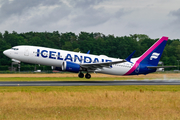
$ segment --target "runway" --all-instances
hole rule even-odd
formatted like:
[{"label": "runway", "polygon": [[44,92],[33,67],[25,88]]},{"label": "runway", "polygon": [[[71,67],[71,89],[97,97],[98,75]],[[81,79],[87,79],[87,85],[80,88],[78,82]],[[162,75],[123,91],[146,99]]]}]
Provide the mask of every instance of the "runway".
[{"label": "runway", "polygon": [[6,82],[8,81],[2,81],[0,82],[0,86],[114,86],[131,85],[180,85],[180,80],[158,80],[148,81],[150,80],[146,81],[138,81],[132,80],[134,81],[14,81],[16,82],[12,81]]}]

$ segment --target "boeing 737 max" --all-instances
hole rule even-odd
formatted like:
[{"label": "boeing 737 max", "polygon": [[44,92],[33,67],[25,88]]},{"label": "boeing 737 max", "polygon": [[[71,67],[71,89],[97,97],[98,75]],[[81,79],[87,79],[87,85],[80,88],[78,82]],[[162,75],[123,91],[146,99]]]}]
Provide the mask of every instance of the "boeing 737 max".
[{"label": "boeing 737 max", "polygon": [[87,54],[62,50],[36,46],[32,46],[24,45],[12,47],[12,48],[4,51],[3,53],[7,56],[15,61],[20,61],[28,63],[45,65],[50,66],[57,70],[69,71],[72,72],[79,73],[79,77],[82,78],[84,77],[83,71],[87,72],[88,73],[84,76],[88,79],[91,78],[90,72],[109,74],[116,75],[131,75],[146,74],[150,73],[155,72],[158,67],[159,69],[158,63],[163,52],[163,51],[168,39],[168,37],[162,37],[162,38],[158,40],[155,44],[150,47],[144,54],[137,58],[132,58],[133,55],[135,51],[125,59],[119,59],[108,57],[104,55],[95,55],[89,54],[89,50]]}]

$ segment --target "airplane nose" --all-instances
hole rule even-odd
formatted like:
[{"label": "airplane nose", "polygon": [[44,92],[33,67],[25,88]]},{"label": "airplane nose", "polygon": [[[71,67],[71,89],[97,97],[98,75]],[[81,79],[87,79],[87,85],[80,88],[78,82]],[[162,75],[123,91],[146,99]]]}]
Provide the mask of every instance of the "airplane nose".
[{"label": "airplane nose", "polygon": [[4,50],[6,51],[3,51],[3,54],[7,56],[8,56],[8,52],[9,54],[8,50]]}]

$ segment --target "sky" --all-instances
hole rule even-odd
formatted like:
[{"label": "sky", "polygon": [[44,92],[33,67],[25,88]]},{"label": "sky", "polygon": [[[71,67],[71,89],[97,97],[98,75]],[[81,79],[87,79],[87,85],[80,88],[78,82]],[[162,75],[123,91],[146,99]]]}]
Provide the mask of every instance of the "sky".
[{"label": "sky", "polygon": [[4,33],[6,30],[10,32],[15,31],[19,33],[30,32],[30,31],[39,32],[48,32],[59,31],[59,33],[72,32],[78,35],[81,31],[88,32],[98,32],[102,33],[106,35],[123,36],[128,36],[131,34],[144,34],[148,35],[151,39],[159,38],[163,36],[167,36],[171,39],[180,39],[180,0],[0,0],[0,32]]}]

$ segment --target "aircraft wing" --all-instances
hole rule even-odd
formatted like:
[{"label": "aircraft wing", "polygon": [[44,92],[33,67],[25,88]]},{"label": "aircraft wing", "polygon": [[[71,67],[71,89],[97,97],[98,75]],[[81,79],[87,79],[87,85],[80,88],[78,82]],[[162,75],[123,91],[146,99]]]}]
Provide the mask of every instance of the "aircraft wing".
[{"label": "aircraft wing", "polygon": [[135,52],[135,51],[129,55],[126,59],[122,59],[115,61],[111,62],[107,62],[95,63],[89,63],[81,64],[79,65],[83,68],[85,68],[89,70],[95,70],[99,68],[99,69],[103,69],[103,67],[109,68],[114,64],[122,63],[127,62],[133,63],[131,61],[131,59],[132,57]]},{"label": "aircraft wing", "polygon": [[89,63],[81,64],[79,65],[83,68],[85,68],[89,70],[96,70],[97,68],[102,69],[104,67],[110,68],[109,67],[113,65],[111,64],[116,64],[126,62],[128,62],[124,59],[122,59],[122,60],[110,62],[94,63]]}]

